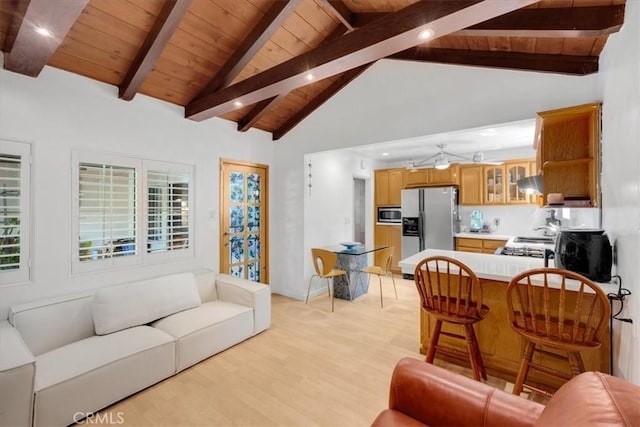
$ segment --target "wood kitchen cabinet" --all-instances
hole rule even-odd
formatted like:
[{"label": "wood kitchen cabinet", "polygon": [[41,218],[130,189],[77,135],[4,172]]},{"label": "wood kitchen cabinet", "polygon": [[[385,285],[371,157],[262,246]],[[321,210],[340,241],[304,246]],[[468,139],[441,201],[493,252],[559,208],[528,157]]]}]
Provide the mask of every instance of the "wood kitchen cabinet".
[{"label": "wood kitchen cabinet", "polygon": [[459,205],[481,205],[483,197],[483,188],[482,184],[483,180],[483,167],[476,165],[461,165],[459,171]]},{"label": "wood kitchen cabinet", "polygon": [[456,250],[464,252],[472,252],[479,253],[494,254],[497,249],[506,245],[507,241],[505,240],[473,238],[472,238],[456,237]]},{"label": "wood kitchen cabinet", "polygon": [[[402,237],[401,236],[401,225],[375,225],[374,238],[375,246],[392,246],[395,248],[391,266],[392,271],[398,274],[401,270],[398,264],[399,260],[402,259],[401,252]],[[380,258],[380,251],[374,252],[375,265],[383,265],[384,260]]]},{"label": "wood kitchen cabinet", "polygon": [[410,188],[431,186],[458,185],[458,172],[459,168],[458,164],[451,164],[448,168],[444,169],[428,168],[413,170],[405,170],[404,182],[405,188]]},{"label": "wood kitchen cabinet", "polygon": [[483,166],[483,204],[504,204],[505,200],[505,169],[503,165],[499,166]]},{"label": "wood kitchen cabinet", "polygon": [[524,161],[520,162],[509,162],[504,165],[506,182],[505,187],[506,192],[505,195],[507,204],[522,204],[531,203],[531,200],[528,194],[520,190],[517,184],[517,181],[533,174],[530,170],[529,161]]},{"label": "wood kitchen cabinet", "polygon": [[460,165],[459,169],[460,205],[495,205],[536,203],[536,198],[520,191],[516,183],[519,179],[535,174],[535,161],[531,159],[509,160],[502,165]]},{"label": "wood kitchen cabinet", "polygon": [[383,170],[377,170],[374,172],[375,194],[375,206],[400,206],[401,202],[401,191],[404,186],[404,169],[385,169]]},{"label": "wood kitchen cabinet", "polygon": [[594,103],[538,113],[536,124],[536,143],[538,163],[543,175],[543,199],[546,204],[548,193],[563,193],[565,197],[565,204],[573,203],[573,206],[590,206],[595,207],[599,205],[599,185],[598,181],[599,169],[600,127],[600,104]]}]

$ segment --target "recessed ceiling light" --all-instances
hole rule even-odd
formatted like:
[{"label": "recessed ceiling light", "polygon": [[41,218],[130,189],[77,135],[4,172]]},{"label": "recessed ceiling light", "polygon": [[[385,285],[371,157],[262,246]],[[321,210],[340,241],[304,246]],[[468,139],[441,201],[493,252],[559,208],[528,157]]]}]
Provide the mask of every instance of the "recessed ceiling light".
[{"label": "recessed ceiling light", "polygon": [[431,29],[425,29],[419,33],[418,38],[422,40],[426,40],[432,38],[434,35],[434,31]]},{"label": "recessed ceiling light", "polygon": [[485,136],[493,136],[497,134],[497,130],[494,128],[489,128],[480,132],[480,135]]},{"label": "recessed ceiling light", "polygon": [[243,103],[240,101],[238,100],[234,102],[234,106],[239,108],[243,106]]},{"label": "recessed ceiling light", "polygon": [[35,27],[35,31],[39,34],[46,37],[53,37],[53,33],[51,33],[48,29],[41,27]]},{"label": "recessed ceiling light", "polygon": [[384,152],[380,154],[383,156],[387,156],[390,154],[388,152]]},{"label": "recessed ceiling light", "polygon": [[311,81],[315,79],[315,77],[312,73],[308,73],[309,74],[306,74],[305,78],[307,79],[305,80]]}]

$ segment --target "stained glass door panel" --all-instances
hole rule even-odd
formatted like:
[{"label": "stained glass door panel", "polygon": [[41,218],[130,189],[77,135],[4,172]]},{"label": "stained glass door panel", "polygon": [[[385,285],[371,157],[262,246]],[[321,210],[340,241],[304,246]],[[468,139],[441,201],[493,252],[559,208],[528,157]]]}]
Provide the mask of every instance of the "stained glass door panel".
[{"label": "stained glass door panel", "polygon": [[266,244],[267,228],[266,215],[267,198],[266,189],[268,170],[266,166],[229,161],[221,161],[221,179],[222,183],[221,202],[221,271],[233,276],[264,283],[268,281]]}]

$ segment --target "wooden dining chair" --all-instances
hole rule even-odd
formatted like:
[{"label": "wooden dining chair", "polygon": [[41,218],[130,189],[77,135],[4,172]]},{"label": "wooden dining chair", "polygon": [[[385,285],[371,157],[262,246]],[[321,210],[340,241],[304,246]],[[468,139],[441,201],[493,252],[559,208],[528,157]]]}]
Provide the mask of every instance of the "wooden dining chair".
[{"label": "wooden dining chair", "polygon": [[314,268],[316,273],[311,276],[308,287],[305,303],[308,303],[311,284],[314,277],[318,277],[326,279],[328,292],[331,299],[331,308],[334,313],[334,303],[333,280],[335,277],[344,275],[346,279],[350,300],[351,298],[351,294],[349,282],[349,275],[345,270],[335,269],[335,267],[337,260],[337,254],[327,250],[319,248],[313,248],[311,249]]},{"label": "wooden dining chair", "polygon": [[363,268],[360,271],[368,274],[368,286],[372,275],[376,275],[378,276],[380,292],[380,300],[381,306],[383,309],[383,301],[382,282],[381,278],[384,276],[391,276],[396,299],[398,298],[395,280],[391,271],[391,267],[394,251],[394,246],[390,246],[381,250],[377,256],[382,262],[380,265],[374,265]]},{"label": "wooden dining chair", "polygon": [[[433,363],[437,351],[459,360],[469,360],[475,380],[487,379],[486,372],[473,325],[487,317],[490,308],[483,304],[483,295],[481,283],[475,273],[465,264],[455,259],[442,256],[425,258],[417,265],[414,274],[414,278],[421,302],[421,306],[435,321],[427,352],[426,362]],[[441,335],[466,341],[467,353],[452,347],[447,347],[438,343]],[[442,331],[443,322],[454,324],[462,327],[465,335]]]},{"label": "wooden dining chair", "polygon": [[[601,340],[607,329],[607,325],[610,314],[610,306],[606,295],[596,284],[581,275],[567,270],[555,268],[541,268],[527,271],[513,277],[508,286],[506,295],[510,325],[514,331],[527,340],[512,394],[520,395],[531,368],[562,379],[568,380],[585,370],[580,351],[597,348],[601,346]],[[535,352],[553,359],[562,359],[569,363],[570,374],[540,363],[534,363],[532,359]],[[558,350],[565,354],[557,354]]]}]

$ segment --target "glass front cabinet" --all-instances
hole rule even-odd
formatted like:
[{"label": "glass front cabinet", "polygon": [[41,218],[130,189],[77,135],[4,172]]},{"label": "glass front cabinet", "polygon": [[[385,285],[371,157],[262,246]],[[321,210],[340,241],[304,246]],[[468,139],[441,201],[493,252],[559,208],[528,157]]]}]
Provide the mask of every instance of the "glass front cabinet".
[{"label": "glass front cabinet", "polygon": [[523,162],[521,163],[510,163],[505,165],[506,173],[506,202],[510,204],[524,203],[530,203],[530,196],[525,192],[520,190],[517,185],[517,181],[526,177],[529,176],[529,162]]},{"label": "glass front cabinet", "polygon": [[505,200],[505,183],[504,174],[505,170],[504,166],[485,166],[483,170],[484,180],[484,191],[483,204],[504,204]]}]

